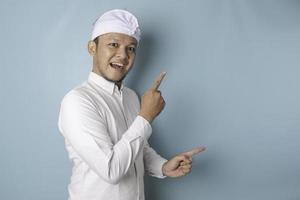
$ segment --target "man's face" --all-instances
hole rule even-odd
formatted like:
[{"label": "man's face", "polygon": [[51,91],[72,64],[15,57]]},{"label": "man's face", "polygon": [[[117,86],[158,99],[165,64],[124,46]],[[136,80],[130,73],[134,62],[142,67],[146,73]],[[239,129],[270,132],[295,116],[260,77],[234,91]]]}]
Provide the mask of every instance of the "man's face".
[{"label": "man's face", "polygon": [[133,66],[136,52],[137,43],[136,39],[127,35],[119,33],[107,33],[98,37],[98,42],[96,50],[93,55],[94,59],[93,64],[93,71],[108,80],[113,82],[120,83],[124,79],[126,75]]}]

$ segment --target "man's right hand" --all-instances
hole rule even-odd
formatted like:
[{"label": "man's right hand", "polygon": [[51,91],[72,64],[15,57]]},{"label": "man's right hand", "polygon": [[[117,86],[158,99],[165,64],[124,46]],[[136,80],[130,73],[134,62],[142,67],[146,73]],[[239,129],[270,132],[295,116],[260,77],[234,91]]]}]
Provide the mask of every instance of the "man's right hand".
[{"label": "man's right hand", "polygon": [[154,120],[156,116],[158,116],[163,109],[165,105],[165,102],[162,96],[160,91],[158,89],[166,73],[164,72],[159,75],[159,76],[153,84],[151,88],[147,91],[146,91],[142,97],[141,102],[141,107],[139,115],[146,119],[146,120],[150,123]]}]

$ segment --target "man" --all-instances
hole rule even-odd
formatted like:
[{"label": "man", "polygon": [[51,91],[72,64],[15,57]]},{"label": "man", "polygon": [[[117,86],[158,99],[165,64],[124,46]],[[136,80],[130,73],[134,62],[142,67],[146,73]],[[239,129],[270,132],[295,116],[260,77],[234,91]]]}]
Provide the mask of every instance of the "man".
[{"label": "man", "polygon": [[59,118],[59,130],[65,138],[66,148],[74,165],[70,184],[69,185],[69,200],[144,200],[144,185],[143,178],[145,169],[151,175],[159,178],[184,176],[191,171],[192,156],[204,150],[203,146],[178,155],[168,161],[160,156],[149,146],[148,141],[152,130],[150,124],[163,109],[165,104],[163,97],[158,89],[166,73],[160,75],[149,90],[145,92],[140,102],[135,92],[122,84],[123,79],[133,66],[140,35],[140,31],[137,19],[129,12],[122,10],[112,10],[103,14],[94,24],[91,40],[88,44],[88,51],[93,58],[93,67],[87,81],[70,91],[62,100]]}]

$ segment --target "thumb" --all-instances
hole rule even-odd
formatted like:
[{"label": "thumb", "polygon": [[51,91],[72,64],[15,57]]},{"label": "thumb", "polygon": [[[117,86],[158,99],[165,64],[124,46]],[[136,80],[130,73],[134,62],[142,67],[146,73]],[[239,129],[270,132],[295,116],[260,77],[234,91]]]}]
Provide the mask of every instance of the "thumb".
[{"label": "thumb", "polygon": [[178,155],[174,157],[174,161],[175,163],[186,162],[188,163],[191,162],[188,156],[183,154],[179,154],[181,155]]},{"label": "thumb", "polygon": [[189,151],[182,153],[184,155],[191,157],[205,150],[207,148],[203,147],[198,147],[196,148],[195,148]]}]

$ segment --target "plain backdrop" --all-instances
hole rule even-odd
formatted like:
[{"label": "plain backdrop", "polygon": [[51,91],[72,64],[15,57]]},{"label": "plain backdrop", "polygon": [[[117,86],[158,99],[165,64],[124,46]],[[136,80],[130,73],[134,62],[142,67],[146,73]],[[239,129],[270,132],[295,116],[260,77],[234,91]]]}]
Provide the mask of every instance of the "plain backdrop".
[{"label": "plain backdrop", "polygon": [[0,82],[0,134],[0,200],[60,200],[67,199],[67,189],[72,167],[64,146],[64,140],[57,128],[57,119],[61,99],[71,89],[86,80],[91,69],[92,61],[86,49],[94,20],[104,12],[114,8],[128,9],[138,17],[143,36],[138,50],[135,66],[124,83],[142,95],[161,71],[167,71],[167,75],[160,88],[166,101],[165,109],[153,124],[153,133],[149,143],[166,159],[199,145],[207,146],[207,151],[193,158],[193,172],[184,178],[176,179],[167,178],[162,180],[146,176],[146,196],[148,200],[193,200],[197,199],[216,200],[300,200],[300,77],[300,52],[300,0],[201,0],[197,1],[153,0],[149,1],[133,0],[49,0],[45,1],[31,0],[24,1],[8,0],[1,0],[0,5]]}]

